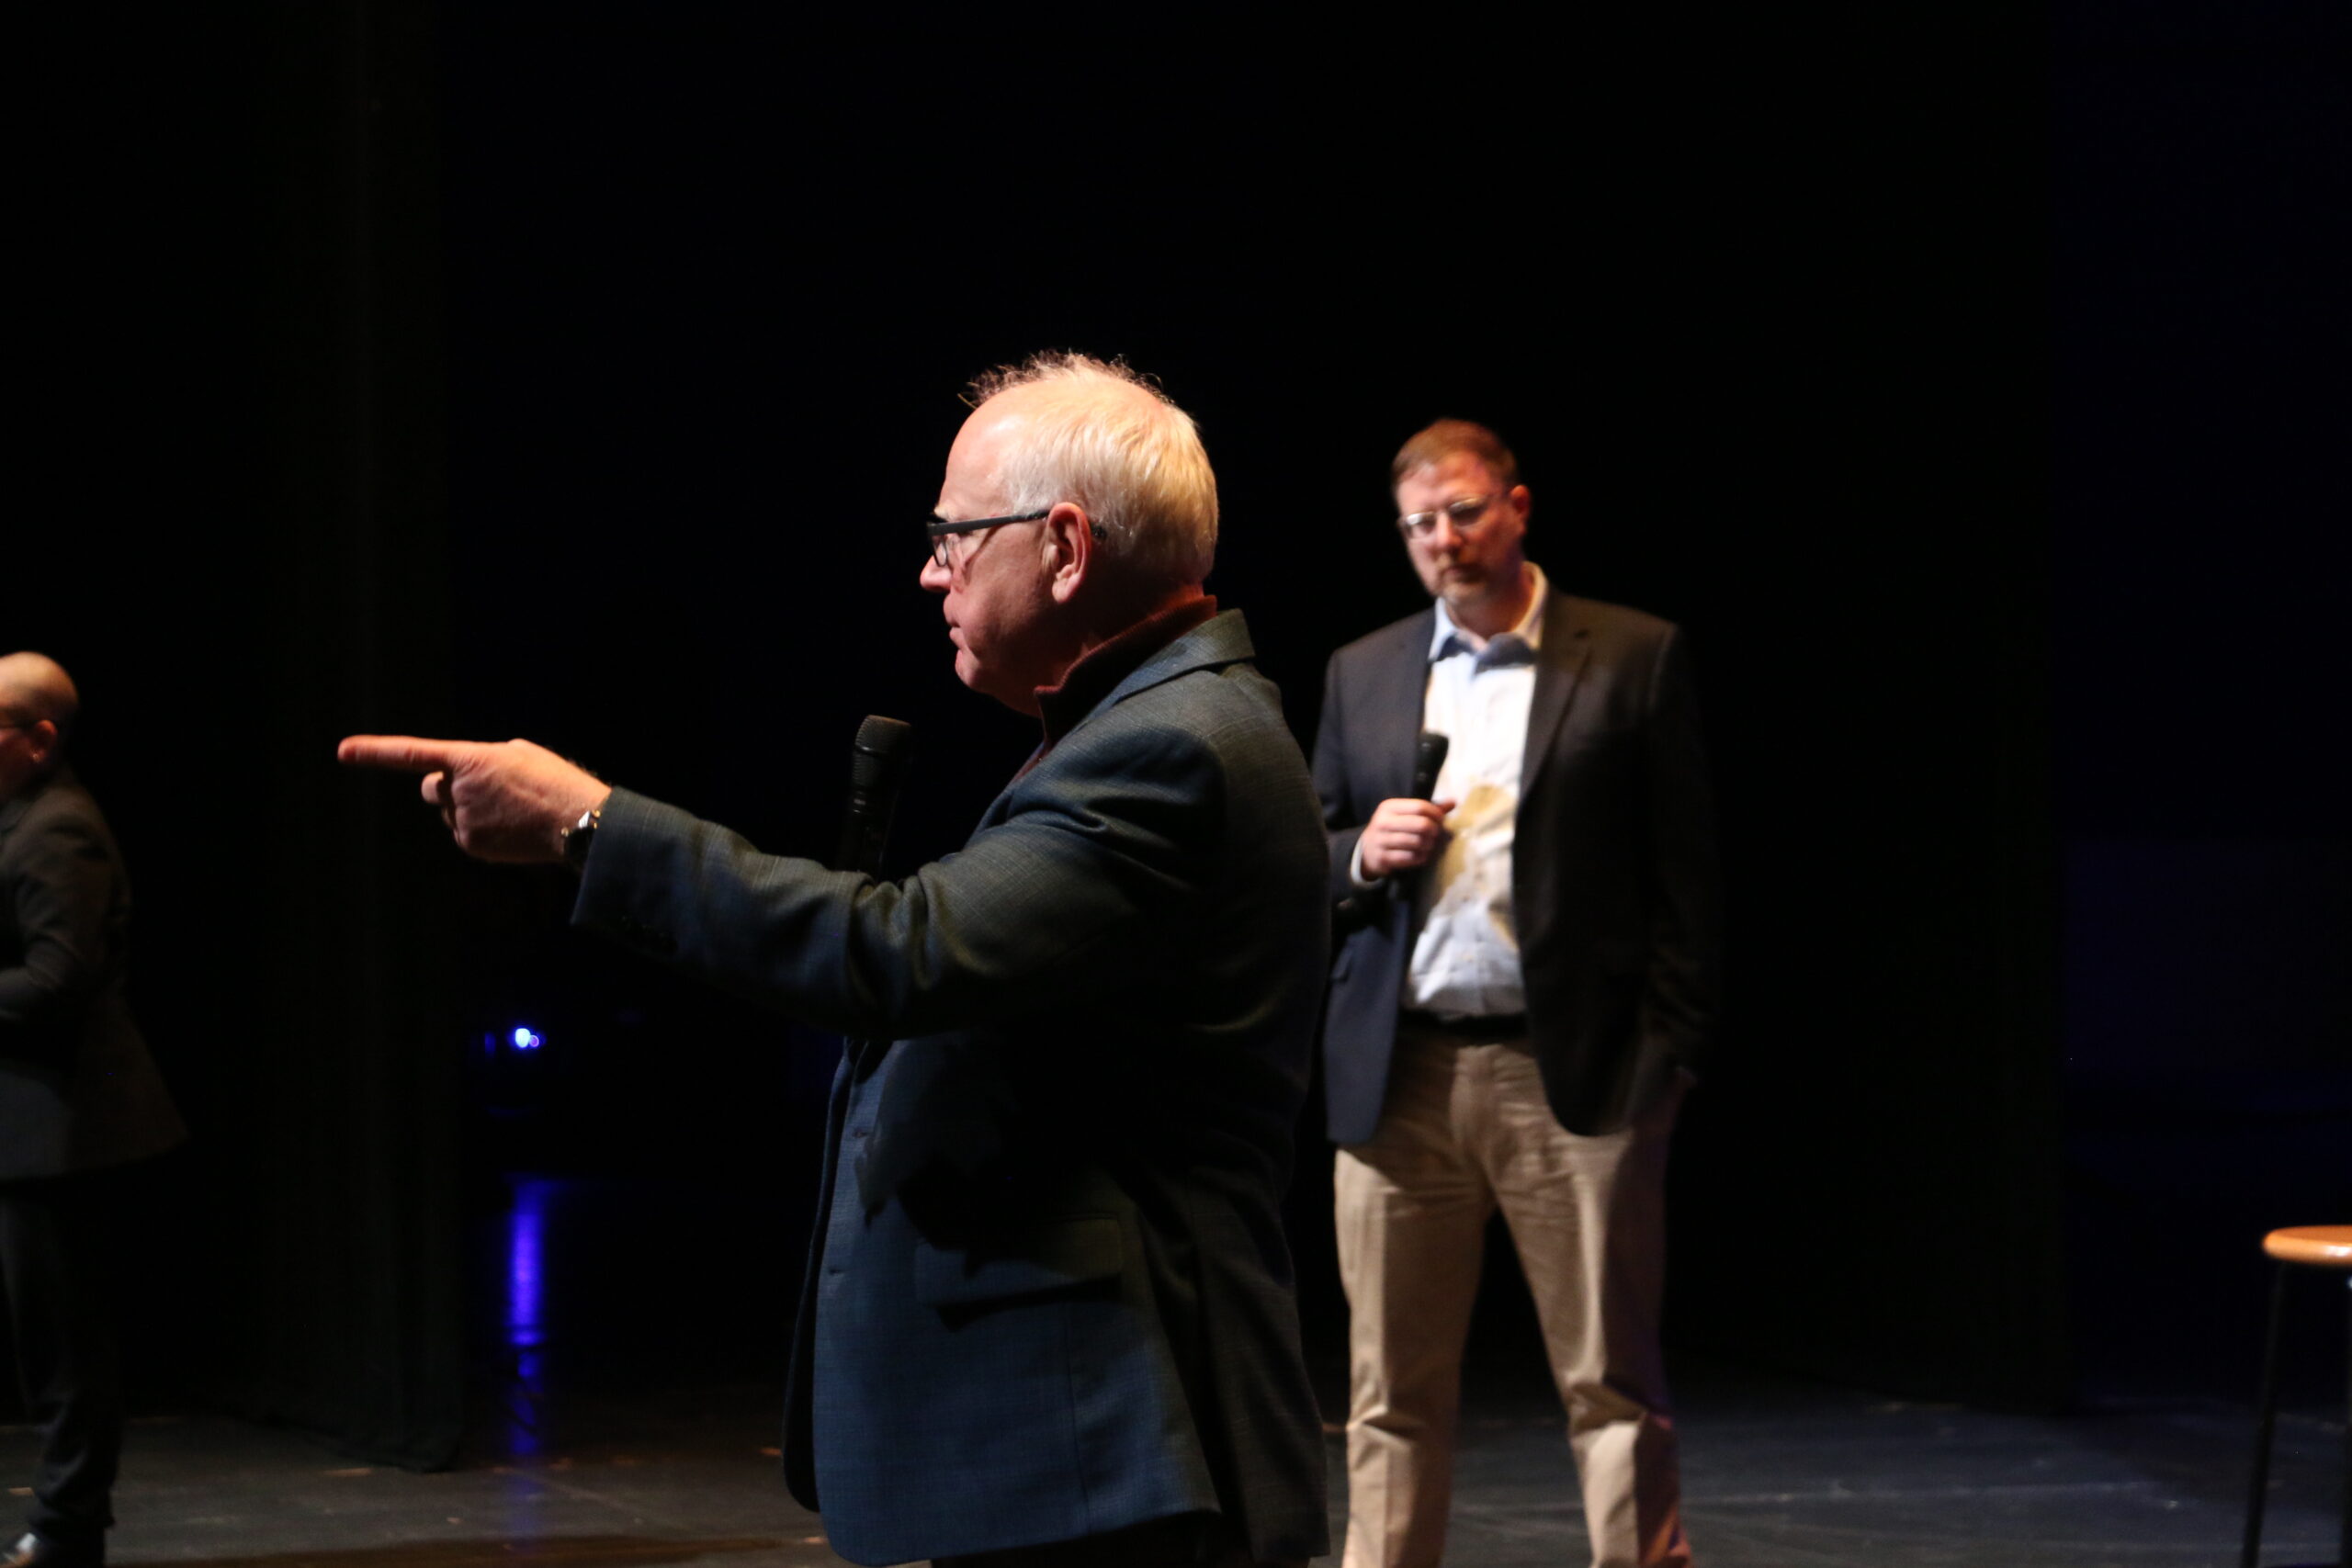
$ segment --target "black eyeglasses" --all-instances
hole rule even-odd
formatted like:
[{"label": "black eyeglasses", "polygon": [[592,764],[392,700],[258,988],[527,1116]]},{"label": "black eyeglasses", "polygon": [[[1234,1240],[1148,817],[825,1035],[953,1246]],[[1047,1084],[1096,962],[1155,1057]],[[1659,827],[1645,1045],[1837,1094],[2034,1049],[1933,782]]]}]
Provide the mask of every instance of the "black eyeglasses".
[{"label": "black eyeglasses", "polygon": [[[947,537],[1002,525],[1039,520],[1050,515],[1052,507],[1026,513],[953,522],[933,518],[926,519],[923,526],[933,562],[944,569],[949,565]],[[1107,539],[1107,530],[1098,523],[1090,525],[1090,533],[1096,542]]]},{"label": "black eyeglasses", "polygon": [[1440,516],[1446,517],[1457,532],[1466,533],[1477,526],[1498,496],[1491,494],[1453,500],[1438,511],[1425,511],[1401,515],[1396,520],[1397,525],[1408,538],[1424,539],[1433,530]]},{"label": "black eyeglasses", "polygon": [[933,517],[925,520],[925,533],[933,562],[944,568],[948,565],[948,536],[1007,524],[1040,520],[1050,514],[1051,507],[1028,513],[952,522]]}]

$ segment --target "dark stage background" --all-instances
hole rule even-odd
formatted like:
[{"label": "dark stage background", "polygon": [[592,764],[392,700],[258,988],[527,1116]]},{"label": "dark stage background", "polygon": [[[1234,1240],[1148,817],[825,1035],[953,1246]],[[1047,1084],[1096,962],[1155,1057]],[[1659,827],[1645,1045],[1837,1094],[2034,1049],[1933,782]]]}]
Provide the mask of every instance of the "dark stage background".
[{"label": "dark stage background", "polygon": [[[1724,1059],[1679,1139],[1673,1344],[1911,1394],[2041,1408],[2120,1392],[2241,1395],[2251,1382],[2259,1231],[2352,1212],[2340,616],[2344,332],[2340,32],[2320,7],[2070,6],[2004,21],[1688,11],[1429,36],[809,31],[768,8],[447,7],[345,0],[109,22],[59,17],[17,66],[44,110],[28,493],[8,536],[3,644],[49,649],[84,683],[83,772],[112,812],[141,889],[139,1005],[201,1136],[157,1185],[141,1344],[153,1397],[201,1396],[414,1464],[455,1450],[468,1384],[513,1373],[515,1279],[474,1244],[518,1213],[516,1173],[589,1178],[675,1208],[594,1277],[646,1314],[616,1378],[777,1359],[809,1202],[828,1044],[566,933],[564,878],[461,864],[399,781],[339,773],[333,741],[356,728],[529,736],[791,853],[830,845],[850,734],[870,710],[920,728],[896,858],[951,849],[1034,738],[956,685],[916,542],[971,372],[1045,345],[1129,355],[1203,422],[1227,520],[1212,591],[1243,609],[1305,739],[1329,649],[1416,606],[1382,481],[1395,444],[1440,412],[1488,420],[1514,440],[1537,498],[1532,552],[1565,586],[1685,621],[1697,649],[1724,813],[1735,947]],[[1335,1334],[1324,1146],[1308,1138],[1295,1207],[1311,1337]],[[684,1287],[727,1303],[712,1345],[673,1346],[657,1303]],[[2341,1369],[2341,1343],[2311,1320],[2306,1365]],[[483,1046],[518,1023],[545,1034],[538,1054]],[[1523,1331],[1502,1293],[1481,1337]]]}]

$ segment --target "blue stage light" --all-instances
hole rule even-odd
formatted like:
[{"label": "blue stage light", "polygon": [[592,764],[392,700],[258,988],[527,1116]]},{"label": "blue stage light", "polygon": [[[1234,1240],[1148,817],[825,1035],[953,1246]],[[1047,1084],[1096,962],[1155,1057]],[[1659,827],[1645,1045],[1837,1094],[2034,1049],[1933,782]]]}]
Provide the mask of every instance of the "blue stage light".
[{"label": "blue stage light", "polygon": [[535,1051],[544,1044],[544,1037],[526,1026],[517,1024],[511,1032],[511,1039],[514,1048],[518,1051]]}]

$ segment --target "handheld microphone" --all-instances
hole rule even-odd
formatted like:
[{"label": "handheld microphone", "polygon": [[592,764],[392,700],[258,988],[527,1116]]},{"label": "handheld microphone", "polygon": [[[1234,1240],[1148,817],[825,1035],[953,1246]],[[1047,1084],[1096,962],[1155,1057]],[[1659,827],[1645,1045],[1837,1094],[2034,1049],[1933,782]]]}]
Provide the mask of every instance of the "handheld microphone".
[{"label": "handheld microphone", "polygon": [[879,871],[899,792],[910,754],[911,725],[882,716],[868,716],[860,726],[853,747],[850,788],[834,868],[875,874]]},{"label": "handheld microphone", "polygon": [[[1417,739],[1411,798],[1427,801],[1434,798],[1438,780],[1450,748],[1450,739],[1445,733],[1423,730]],[[1408,891],[1417,889],[1426,883],[1431,874],[1430,863],[1399,874],[1402,886]]]},{"label": "handheld microphone", "polygon": [[1424,730],[1418,737],[1410,797],[1421,800],[1433,800],[1438,779],[1450,748],[1450,739],[1446,734]]}]

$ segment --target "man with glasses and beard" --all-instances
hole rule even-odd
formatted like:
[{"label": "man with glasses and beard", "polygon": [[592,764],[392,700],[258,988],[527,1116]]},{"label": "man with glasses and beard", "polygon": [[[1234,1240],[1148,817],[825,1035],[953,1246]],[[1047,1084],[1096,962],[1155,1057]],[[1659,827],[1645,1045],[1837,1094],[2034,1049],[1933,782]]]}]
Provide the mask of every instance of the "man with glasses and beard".
[{"label": "man with glasses and beard", "polygon": [[[1709,795],[1684,643],[1677,627],[1637,611],[1562,594],[1524,555],[1532,500],[1510,449],[1483,425],[1443,420],[1410,438],[1391,467],[1404,547],[1434,606],[1341,649],[1330,661],[1313,766],[1329,836],[1329,889],[1343,928],[1324,1032],[1341,1274],[1351,1307],[1350,1513],[1344,1568],[1435,1568],[1443,1551],[1464,1353],[1488,1219],[1500,1208],[1533,1292],[1581,1484],[1595,1564],[1687,1564],[1673,1427],[1657,1348],[1668,1136],[1715,1017],[1718,896]],[[1412,788],[1419,734],[1448,736],[1442,769],[1424,799]]]},{"label": "man with glasses and beard", "polygon": [[582,877],[573,921],[856,1042],[834,1084],[819,1221],[797,1327],[786,1463],[796,1495],[824,1514],[832,1548],[855,1562],[935,1562],[990,1568],[1299,1563],[1325,1549],[1319,1422],[1300,1359],[1289,1254],[1279,1216],[1328,952],[1321,830],[1306,769],[1239,618],[1201,592],[1216,537],[1216,483],[1190,418],[1122,366],[1051,355],[983,378],[948,457],[920,581],[939,596],[961,681],[1041,722],[1042,744],[958,854],[893,881],[762,853],[726,830],[600,781],[539,747],[355,736],[345,761],[415,771],[463,850],[491,861],[571,861]]}]

